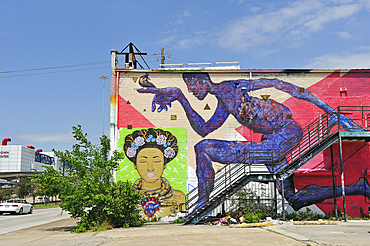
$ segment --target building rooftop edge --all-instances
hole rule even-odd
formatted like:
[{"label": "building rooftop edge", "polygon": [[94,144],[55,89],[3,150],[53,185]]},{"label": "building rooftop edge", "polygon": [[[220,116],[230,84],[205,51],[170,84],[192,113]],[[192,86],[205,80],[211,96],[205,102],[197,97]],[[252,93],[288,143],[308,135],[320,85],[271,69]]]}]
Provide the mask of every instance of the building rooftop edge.
[{"label": "building rooftop edge", "polygon": [[142,72],[140,73],[146,72],[150,73],[151,72],[239,72],[246,73],[244,72],[261,73],[320,73],[347,72],[351,71],[362,72],[370,72],[370,68],[364,68],[342,69],[253,69],[235,68],[234,66],[230,67],[192,67],[170,68],[146,69],[134,69],[120,68],[116,68],[115,71],[122,72]]}]

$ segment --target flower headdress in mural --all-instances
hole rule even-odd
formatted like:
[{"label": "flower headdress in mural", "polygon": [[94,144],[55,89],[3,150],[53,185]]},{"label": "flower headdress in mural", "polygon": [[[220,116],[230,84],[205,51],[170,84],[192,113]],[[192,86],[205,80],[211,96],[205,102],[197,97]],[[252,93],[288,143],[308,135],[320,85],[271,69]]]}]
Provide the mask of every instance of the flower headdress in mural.
[{"label": "flower headdress in mural", "polygon": [[164,164],[166,164],[173,159],[177,155],[178,151],[177,139],[172,133],[159,129],[148,128],[150,129],[143,129],[135,131],[131,134],[127,135],[125,139],[124,150],[127,157],[136,165],[136,157],[139,152],[144,148],[156,148],[162,151],[164,158]]},{"label": "flower headdress in mural", "polygon": [[[141,150],[145,148],[157,148],[164,154],[164,165],[165,165],[177,156],[178,150],[177,139],[172,133],[159,129],[149,128],[151,129],[143,129],[134,131],[132,134],[127,135],[125,139],[124,150],[127,157],[136,165],[136,157]],[[153,190],[142,190],[142,179],[135,180],[134,187],[145,194],[148,198],[142,200],[141,204],[145,214],[149,217],[154,216],[155,212],[158,211],[160,206],[165,207],[171,207],[172,217],[177,213],[175,211],[178,206],[177,201],[168,201],[167,199],[173,196],[173,189],[165,178],[161,177],[161,186]]]}]

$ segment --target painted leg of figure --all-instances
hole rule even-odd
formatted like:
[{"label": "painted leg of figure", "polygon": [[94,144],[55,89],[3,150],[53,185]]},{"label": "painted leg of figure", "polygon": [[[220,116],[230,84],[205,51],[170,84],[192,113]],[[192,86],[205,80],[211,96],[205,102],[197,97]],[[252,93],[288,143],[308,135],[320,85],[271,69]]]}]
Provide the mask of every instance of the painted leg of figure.
[{"label": "painted leg of figure", "polygon": [[[207,139],[200,142],[195,146],[196,160],[197,165],[196,170],[198,181],[198,185],[199,203],[203,202],[208,200],[210,194],[213,189],[214,178],[215,174],[213,169],[212,162],[216,162],[224,164],[233,163],[266,163],[266,159],[271,159],[270,154],[271,152],[264,149],[264,143],[230,141],[226,141]],[[249,158],[245,158],[245,153],[253,149],[253,154]]]},{"label": "painted leg of figure", "polygon": [[[333,187],[326,187],[313,184],[307,186],[303,188],[296,193],[294,187],[293,175],[284,180],[284,191],[285,197],[293,208],[296,211],[303,207],[322,202],[328,199],[333,199]],[[361,195],[366,197],[370,199],[370,187],[368,182],[366,178],[360,177],[357,182],[350,185],[345,186],[345,192],[346,196],[350,196]],[[337,186],[335,191],[338,198],[342,196],[342,186]],[[278,182],[278,189],[281,194],[281,184],[282,183]]]},{"label": "painted leg of figure", "polygon": [[197,165],[196,168],[196,172],[198,180],[198,206],[202,205],[204,202],[208,200],[210,192],[213,190],[213,186],[214,178],[215,175],[211,160],[207,153],[205,145],[200,142],[195,146],[196,160]]},{"label": "painted leg of figure", "polygon": [[[276,155],[272,155],[273,151],[272,150],[279,148],[279,153],[282,154],[286,153],[300,141],[300,135],[297,138],[297,133],[301,133],[301,128],[296,122],[293,121],[278,129],[268,136],[265,136],[261,142],[235,141],[226,141],[210,139],[206,139],[201,141],[195,145],[196,163],[197,164],[196,171],[198,182],[198,206],[200,206],[209,199],[209,196],[213,189],[215,173],[211,162],[216,162],[224,164],[232,163],[261,164],[269,164],[267,166],[271,172],[276,171],[278,165],[287,164],[286,159]],[[293,136],[296,136],[293,141],[289,141],[286,139],[292,139]]]},{"label": "painted leg of figure", "polygon": [[215,173],[213,167],[212,162],[216,162],[224,164],[228,163],[245,152],[242,148],[248,148],[250,142],[233,142],[217,140],[210,139],[206,139],[201,141],[195,145],[196,163],[196,172],[198,180],[198,191],[199,199],[198,204],[203,203],[208,200],[209,196],[213,189]]}]

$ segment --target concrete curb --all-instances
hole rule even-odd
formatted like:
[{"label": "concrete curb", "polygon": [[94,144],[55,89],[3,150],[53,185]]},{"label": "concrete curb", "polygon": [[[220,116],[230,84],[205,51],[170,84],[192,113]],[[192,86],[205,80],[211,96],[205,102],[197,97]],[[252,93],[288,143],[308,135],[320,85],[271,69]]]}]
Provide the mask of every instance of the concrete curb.
[{"label": "concrete curb", "polygon": [[291,232],[289,232],[285,230],[278,228],[270,227],[265,230],[269,231],[274,232],[279,234],[293,239],[304,243],[307,243],[311,241],[309,238],[303,235]]},{"label": "concrete curb", "polygon": [[337,225],[337,222],[335,221],[294,221],[293,224],[296,225]]},{"label": "concrete curb", "polygon": [[271,226],[274,224],[271,222],[264,222],[260,223],[246,223],[238,224],[234,225],[236,224],[229,225],[230,228],[245,228],[258,227]]}]

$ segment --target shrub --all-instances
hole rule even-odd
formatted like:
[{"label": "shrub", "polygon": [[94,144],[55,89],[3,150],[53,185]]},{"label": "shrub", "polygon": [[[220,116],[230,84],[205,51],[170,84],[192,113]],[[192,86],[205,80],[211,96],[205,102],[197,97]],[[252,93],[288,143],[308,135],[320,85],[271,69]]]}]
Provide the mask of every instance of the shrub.
[{"label": "shrub", "polygon": [[122,227],[137,226],[143,224],[143,221],[136,206],[143,197],[143,195],[137,191],[129,181],[116,183],[113,178],[113,174],[116,169],[123,154],[116,151],[109,158],[110,144],[109,139],[104,134],[100,139],[100,145],[95,145],[87,140],[87,134],[82,133],[81,126],[73,127],[73,136],[79,142],[73,146],[72,151],[57,151],[53,150],[60,159],[71,167],[65,171],[66,177],[62,170],[54,170],[51,166],[47,167],[44,173],[33,176],[33,181],[39,184],[42,189],[59,193],[59,196],[62,201],[59,207],[70,212],[72,218],[81,218],[74,232],[83,232],[95,228],[102,228],[108,225],[115,227]]}]

